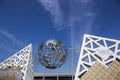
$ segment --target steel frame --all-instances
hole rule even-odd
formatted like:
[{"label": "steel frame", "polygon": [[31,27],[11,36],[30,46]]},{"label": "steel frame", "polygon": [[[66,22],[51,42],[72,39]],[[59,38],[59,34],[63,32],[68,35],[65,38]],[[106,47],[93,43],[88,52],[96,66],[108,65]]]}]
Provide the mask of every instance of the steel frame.
[{"label": "steel frame", "polygon": [[82,75],[83,74],[87,71],[88,71],[91,66],[97,61],[98,61],[104,65],[104,66],[108,68],[114,60],[119,59],[120,59],[120,41],[118,40],[117,40],[106,38],[96,36],[85,34],[84,36],[81,50],[78,63],[75,75],[75,80],[80,80],[80,78]]},{"label": "steel frame", "polygon": [[4,61],[0,63],[0,69],[4,69],[10,66],[14,66],[14,68],[17,68],[19,65],[20,69],[20,70],[22,74],[22,79],[20,80],[34,80],[33,77],[33,66],[32,61],[33,63],[32,58],[32,44],[31,44],[26,47],[19,51],[15,54]]}]

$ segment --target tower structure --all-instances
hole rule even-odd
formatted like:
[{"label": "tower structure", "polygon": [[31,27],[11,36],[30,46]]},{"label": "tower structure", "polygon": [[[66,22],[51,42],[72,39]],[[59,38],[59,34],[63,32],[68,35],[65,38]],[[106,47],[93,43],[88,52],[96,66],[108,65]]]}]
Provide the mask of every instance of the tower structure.
[{"label": "tower structure", "polygon": [[93,64],[97,61],[104,65],[107,68],[109,68],[114,60],[120,60],[120,41],[118,40],[117,40],[106,38],[95,36],[90,35],[86,34],[85,33],[83,40],[82,46],[79,58],[78,64],[75,75],[75,80],[80,80],[80,78],[85,72],[89,70],[90,66],[91,68]]},{"label": "tower structure", "polygon": [[[32,44],[29,45],[16,53],[16,54],[13,55],[4,61],[0,63],[0,77],[1,79],[4,78],[7,80],[9,80],[6,78],[4,77],[8,77],[10,79],[10,78],[12,75],[14,79],[11,79],[12,80],[34,80],[33,77],[33,66],[32,61],[33,63],[32,58]],[[7,76],[11,76],[9,77]]]}]

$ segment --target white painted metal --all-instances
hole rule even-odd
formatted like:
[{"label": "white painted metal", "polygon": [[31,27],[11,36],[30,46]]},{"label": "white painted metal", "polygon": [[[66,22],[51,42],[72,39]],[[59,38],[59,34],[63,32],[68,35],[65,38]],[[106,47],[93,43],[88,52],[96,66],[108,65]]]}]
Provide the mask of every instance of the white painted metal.
[{"label": "white painted metal", "polygon": [[15,54],[4,61],[0,63],[0,68],[3,69],[7,68],[9,66],[14,66],[16,69],[18,66],[22,69],[20,70],[22,74],[22,79],[20,80],[34,80],[33,75],[33,66],[32,61],[33,63],[32,58],[32,44],[29,45],[21,50],[19,51]]},{"label": "white painted metal", "polygon": [[75,80],[79,80],[81,79],[77,77],[79,77],[91,67],[95,61],[98,61],[108,68],[115,59],[120,59],[120,40],[117,40],[106,38],[95,36],[90,35],[86,34],[85,33],[83,40],[82,46],[79,58],[78,64],[75,75]]}]

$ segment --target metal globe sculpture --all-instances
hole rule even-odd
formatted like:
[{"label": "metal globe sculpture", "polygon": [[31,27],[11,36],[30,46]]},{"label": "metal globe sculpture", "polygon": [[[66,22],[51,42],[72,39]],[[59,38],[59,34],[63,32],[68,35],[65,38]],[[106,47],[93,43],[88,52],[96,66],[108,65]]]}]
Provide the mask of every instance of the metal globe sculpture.
[{"label": "metal globe sculpture", "polygon": [[41,44],[38,50],[38,52],[39,62],[45,67],[49,69],[55,69],[61,67],[65,62],[67,58],[68,53],[67,49],[63,43],[61,41],[53,39],[49,39],[51,40],[48,40]]}]

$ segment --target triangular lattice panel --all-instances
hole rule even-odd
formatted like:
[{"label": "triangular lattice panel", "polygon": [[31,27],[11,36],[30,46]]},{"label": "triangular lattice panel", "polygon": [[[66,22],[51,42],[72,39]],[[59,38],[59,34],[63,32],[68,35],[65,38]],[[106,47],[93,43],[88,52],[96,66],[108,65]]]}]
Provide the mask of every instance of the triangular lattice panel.
[{"label": "triangular lattice panel", "polygon": [[95,36],[85,34],[83,40],[83,42],[81,50],[79,59],[77,68],[75,76],[75,80],[81,80],[77,77],[83,76],[81,75],[86,72],[96,61],[98,61],[104,65],[104,66],[108,68],[115,59],[120,59],[120,41],[118,40],[117,40],[106,38]]},{"label": "triangular lattice panel", "polygon": [[33,69],[32,60],[32,45],[31,44],[29,45],[18,52],[1,63],[0,64],[0,78],[4,77],[5,79],[6,74],[8,78],[8,74],[12,76],[13,75],[16,77],[13,79],[18,80],[33,80],[33,71],[32,67]]}]

